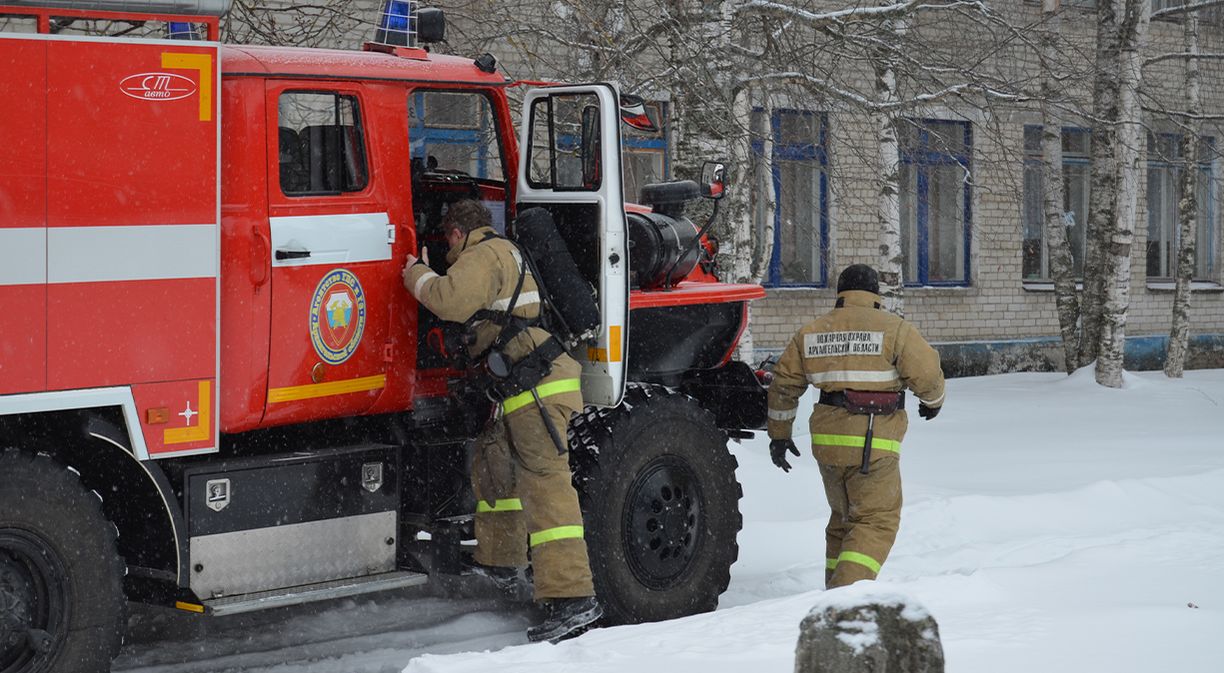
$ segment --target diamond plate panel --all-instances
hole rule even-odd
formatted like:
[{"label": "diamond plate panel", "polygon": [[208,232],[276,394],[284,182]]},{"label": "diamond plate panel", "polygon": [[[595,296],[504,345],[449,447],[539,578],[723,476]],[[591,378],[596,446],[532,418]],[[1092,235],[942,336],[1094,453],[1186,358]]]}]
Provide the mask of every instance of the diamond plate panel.
[{"label": "diamond plate panel", "polygon": [[395,569],[396,545],[385,542],[397,535],[397,513],[392,511],[195,537],[190,540],[191,577],[190,588],[202,599],[243,594],[387,572]]}]

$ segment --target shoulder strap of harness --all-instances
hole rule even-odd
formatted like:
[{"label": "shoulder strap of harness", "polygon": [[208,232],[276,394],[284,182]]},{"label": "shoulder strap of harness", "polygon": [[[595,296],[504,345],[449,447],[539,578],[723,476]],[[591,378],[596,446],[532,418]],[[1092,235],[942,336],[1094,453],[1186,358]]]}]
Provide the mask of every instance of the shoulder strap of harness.
[{"label": "shoulder strap of harness", "polygon": [[[519,250],[520,265],[518,277],[513,293],[505,310],[483,309],[476,312],[466,323],[466,327],[470,329],[476,322],[487,320],[501,325],[502,329],[491,347],[502,348],[514,338],[529,327],[535,324],[536,320],[518,317],[513,315],[524,284],[527,273],[527,264],[525,255]],[[480,243],[495,239],[507,240],[517,252],[517,246],[512,242],[494,232],[489,232],[481,239]]]}]

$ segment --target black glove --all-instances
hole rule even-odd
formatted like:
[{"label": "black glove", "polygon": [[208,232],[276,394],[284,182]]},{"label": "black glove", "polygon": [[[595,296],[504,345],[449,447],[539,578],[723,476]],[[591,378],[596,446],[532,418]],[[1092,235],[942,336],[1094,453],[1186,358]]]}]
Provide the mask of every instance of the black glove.
[{"label": "black glove", "polygon": [[771,458],[774,464],[785,472],[790,472],[791,466],[787,461],[785,455],[787,451],[791,452],[794,456],[799,456],[800,454],[792,439],[775,439],[770,441],[770,450]]},{"label": "black glove", "polygon": [[936,417],[942,407],[932,407],[920,402],[918,409],[918,414],[926,420],[930,420]]}]

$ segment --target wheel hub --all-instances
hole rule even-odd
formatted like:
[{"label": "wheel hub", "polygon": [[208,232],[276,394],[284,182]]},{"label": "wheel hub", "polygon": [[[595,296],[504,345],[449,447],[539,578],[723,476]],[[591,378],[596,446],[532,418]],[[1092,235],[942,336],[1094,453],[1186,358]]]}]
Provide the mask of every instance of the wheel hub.
[{"label": "wheel hub", "polygon": [[66,602],[62,565],[41,539],[25,531],[10,529],[0,529],[0,673],[28,671],[30,663],[37,664],[37,658],[51,651],[57,634],[63,632],[66,620]]},{"label": "wheel hub", "polygon": [[703,499],[694,473],[682,459],[674,456],[666,456],[655,460],[639,473],[630,488],[627,501],[626,542],[630,567],[637,578],[650,588],[665,588],[688,569],[698,550],[699,542],[698,528],[701,522]]}]

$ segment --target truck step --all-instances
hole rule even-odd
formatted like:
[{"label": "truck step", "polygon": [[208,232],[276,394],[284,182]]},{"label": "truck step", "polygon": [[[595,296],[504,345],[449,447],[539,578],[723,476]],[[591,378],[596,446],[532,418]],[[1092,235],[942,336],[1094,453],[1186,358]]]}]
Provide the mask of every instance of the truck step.
[{"label": "truck step", "polygon": [[362,577],[304,585],[275,590],[210,599],[202,602],[208,614],[219,616],[229,615],[352,596],[422,584],[428,581],[428,576],[422,573],[398,571]]}]

